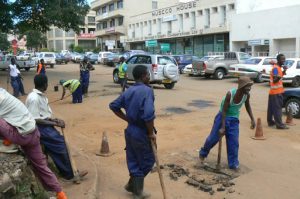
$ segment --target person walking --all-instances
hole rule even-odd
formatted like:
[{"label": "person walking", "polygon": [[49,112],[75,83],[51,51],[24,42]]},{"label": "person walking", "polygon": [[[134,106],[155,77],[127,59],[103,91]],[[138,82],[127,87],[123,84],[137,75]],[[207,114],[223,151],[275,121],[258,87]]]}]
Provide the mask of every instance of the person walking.
[{"label": "person walking", "polygon": [[88,91],[90,75],[90,71],[94,69],[91,63],[88,62],[88,60],[87,56],[84,56],[84,58],[82,62],[80,64],[80,80],[82,87],[82,92],[85,97],[89,96],[88,95]]},{"label": "person walking", "polygon": [[46,73],[46,67],[44,61],[44,59],[41,59],[39,65],[38,63],[37,74],[41,74],[45,75]]},{"label": "person walking", "polygon": [[[155,162],[154,154],[151,145],[151,138],[155,144],[156,142],[156,136],[154,132],[154,121],[155,117],[154,100],[154,95],[153,90],[149,87],[150,75],[146,66],[138,65],[133,69],[133,75],[136,83],[120,95],[117,99],[110,103],[110,109],[120,118],[128,123],[128,125],[125,131],[126,151],[127,166],[129,171],[130,177],[129,182],[125,185],[125,189],[129,192],[133,193],[133,199],[142,199],[151,196],[143,192],[144,184],[144,179],[151,170]],[[121,109],[125,109],[126,113],[124,113]]]},{"label": "person walking", "polygon": [[256,125],[253,115],[252,110],[250,103],[250,91],[253,84],[249,77],[244,76],[239,78],[238,83],[238,88],[234,88],[230,90],[222,100],[220,110],[216,116],[214,122],[212,129],[203,146],[200,150],[199,155],[200,160],[202,163],[208,155],[211,149],[218,143],[221,138],[225,135],[226,139],[227,151],[228,164],[230,169],[237,170],[239,167],[238,153],[239,147],[239,120],[240,110],[244,104],[251,120],[251,129],[254,129]]},{"label": "person walking", "polygon": [[[289,129],[282,121],[282,117],[283,95],[284,91],[282,79],[283,77],[286,73],[287,68],[288,67],[284,66],[285,60],[285,56],[282,54],[278,54],[277,57],[277,64],[274,64],[271,71],[270,76],[270,88],[268,101],[268,105],[267,118],[268,126],[270,127],[275,125],[277,129]],[[284,68],[283,72],[282,68]]]},{"label": "person walking", "polygon": [[[62,119],[52,118],[52,111],[49,105],[48,100],[45,93],[48,87],[48,80],[46,75],[39,74],[35,76],[34,81],[35,88],[28,96],[25,103],[27,108],[34,118],[40,133],[41,133],[41,143],[44,147],[46,153],[49,154],[62,177],[67,180],[73,180],[74,176],[68,152],[64,138],[60,133],[55,127],[65,128],[65,123]],[[81,179],[82,178],[89,173],[86,171],[82,171],[78,173]]]},{"label": "person walking", "polygon": [[82,87],[80,81],[76,79],[72,79],[70,80],[60,80],[60,86],[61,84],[63,88],[63,92],[62,95],[61,100],[63,100],[66,93],[66,89],[67,89],[71,92],[72,96],[72,103],[76,104],[77,103],[82,103]]},{"label": "person walking", "polygon": [[17,67],[15,58],[11,58],[11,64],[9,66],[9,74],[11,81],[11,85],[13,89],[13,95],[18,98],[20,96],[20,92],[22,96],[26,95],[22,81],[23,79],[19,70]]},{"label": "person walking", "polygon": [[6,139],[10,141],[14,144],[20,145],[26,157],[27,157],[31,164],[33,171],[47,191],[56,192],[57,196],[57,199],[67,199],[67,197],[63,191],[54,173],[48,168],[47,163],[45,156],[42,152],[40,144],[40,132],[36,127],[36,123],[33,117],[23,103],[11,95],[5,90],[2,88],[0,88],[0,137]]},{"label": "person walking", "polygon": [[119,82],[121,86],[121,91],[124,92],[127,87],[128,89],[127,82],[127,74],[126,74],[128,67],[126,61],[125,63],[125,58],[122,56],[120,59],[120,63],[118,68],[118,72]]}]

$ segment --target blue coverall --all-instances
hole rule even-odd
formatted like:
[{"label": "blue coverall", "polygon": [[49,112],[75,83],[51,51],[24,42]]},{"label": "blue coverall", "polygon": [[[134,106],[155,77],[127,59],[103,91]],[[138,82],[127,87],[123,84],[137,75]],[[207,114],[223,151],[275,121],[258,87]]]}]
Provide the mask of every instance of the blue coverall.
[{"label": "blue coverall", "polygon": [[151,170],[155,162],[154,156],[150,141],[147,134],[146,122],[151,121],[155,119],[154,100],[154,95],[153,90],[149,87],[142,83],[136,83],[123,93],[114,101],[110,105],[110,109],[114,111],[120,111],[123,107],[126,112],[126,116],[128,120],[128,125],[125,131],[126,149],[126,154],[127,164],[130,176],[135,177],[145,177]]}]

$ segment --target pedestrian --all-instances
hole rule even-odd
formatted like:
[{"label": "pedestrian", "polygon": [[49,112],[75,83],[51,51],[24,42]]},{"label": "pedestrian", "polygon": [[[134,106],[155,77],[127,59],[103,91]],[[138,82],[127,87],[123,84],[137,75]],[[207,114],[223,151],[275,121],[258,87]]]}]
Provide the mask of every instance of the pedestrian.
[{"label": "pedestrian", "polygon": [[[64,179],[69,180],[73,180],[74,176],[69,156],[64,137],[60,133],[55,127],[65,128],[65,123],[62,119],[52,118],[52,111],[49,105],[48,100],[45,93],[48,87],[48,80],[46,75],[39,74],[35,76],[34,81],[35,88],[28,96],[26,100],[26,106],[34,118],[36,122],[38,128],[41,135],[40,140],[41,143],[44,147],[46,153],[49,154],[60,174]],[[78,173],[81,178],[89,173],[86,171],[82,171]]]},{"label": "pedestrian", "polygon": [[[278,54],[277,57],[277,64],[274,64],[271,71],[270,76],[270,88],[268,102],[267,122],[269,127],[276,125],[277,130],[278,129],[289,129],[284,123],[283,125],[282,119],[283,93],[284,91],[282,79],[285,74],[286,74],[287,68],[288,67],[284,66],[285,60],[285,56],[282,54]],[[284,68],[283,72],[282,68]]]},{"label": "pedestrian", "polygon": [[41,59],[39,65],[38,63],[37,74],[41,74],[45,75],[46,73],[46,67],[44,61],[44,59]]},{"label": "pedestrian", "polygon": [[89,96],[88,95],[88,91],[90,75],[90,71],[93,70],[94,70],[94,68],[90,62],[88,62],[88,60],[87,56],[84,56],[84,58],[82,62],[80,64],[80,80],[82,87],[82,92],[85,97]]},{"label": "pedestrian", "polygon": [[57,199],[67,199],[67,198],[60,185],[54,173],[48,168],[47,163],[45,156],[42,152],[40,144],[40,135],[39,131],[36,127],[36,123],[33,117],[23,103],[11,95],[5,90],[2,88],[0,88],[0,137],[4,138],[10,141],[15,144],[20,145],[25,155],[30,162],[33,170],[35,174],[41,182],[43,186],[47,191],[56,192],[57,194]]},{"label": "pedestrian", "polygon": [[17,66],[15,58],[11,58],[11,64],[9,66],[9,74],[11,81],[11,85],[13,89],[13,94],[15,97],[19,97],[20,93],[24,96],[25,95],[26,95],[22,81],[23,79],[19,70],[17,67]]},{"label": "pedestrian", "polygon": [[[155,112],[154,107],[154,95],[153,90],[149,87],[150,75],[146,66],[138,65],[133,69],[133,75],[136,83],[120,95],[117,99],[110,103],[110,109],[120,118],[128,123],[128,125],[125,131],[126,153],[127,164],[130,176],[128,183],[124,187],[127,191],[133,193],[133,199],[140,199],[149,197],[150,195],[143,192],[144,184],[144,179],[151,170],[155,161],[154,154],[151,145],[151,138],[156,144],[156,136],[153,131],[154,127]],[[121,109],[125,109],[126,113],[124,113]]]},{"label": "pedestrian", "polygon": [[60,80],[60,86],[61,84],[63,88],[63,92],[62,95],[61,100],[63,100],[66,93],[66,88],[71,92],[72,96],[72,103],[76,104],[77,103],[82,103],[82,87],[80,81],[76,79],[73,79],[69,80]]},{"label": "pedestrian", "polygon": [[128,88],[127,81],[127,71],[128,67],[126,61],[125,63],[125,58],[123,56],[120,58],[120,62],[118,68],[118,72],[119,82],[121,86],[121,91],[124,92],[126,87],[127,88]]},{"label": "pedestrian", "polygon": [[240,110],[244,104],[249,115],[251,120],[251,129],[254,129],[256,125],[253,115],[250,103],[250,91],[253,84],[249,77],[244,76],[239,78],[238,83],[238,88],[234,88],[230,90],[222,100],[220,110],[214,119],[214,123],[211,131],[199,153],[199,157],[202,163],[208,155],[210,151],[218,142],[225,134],[226,139],[227,151],[228,164],[230,169],[237,170],[239,167],[238,153],[239,147],[239,120]]}]

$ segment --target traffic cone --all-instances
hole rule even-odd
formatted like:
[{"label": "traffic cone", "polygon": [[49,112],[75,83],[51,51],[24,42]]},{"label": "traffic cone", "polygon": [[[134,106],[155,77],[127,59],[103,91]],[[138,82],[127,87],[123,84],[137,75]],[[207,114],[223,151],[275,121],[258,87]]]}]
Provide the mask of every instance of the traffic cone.
[{"label": "traffic cone", "polygon": [[293,126],[297,124],[293,123],[293,120],[292,107],[288,107],[287,112],[286,125]]},{"label": "traffic cone", "polygon": [[257,140],[263,140],[267,139],[263,136],[263,130],[261,120],[261,118],[258,118],[257,121],[257,125],[255,135],[254,137],[251,137],[252,139]]},{"label": "traffic cone", "polygon": [[3,140],[3,145],[8,146],[10,146],[12,143],[10,140],[6,139]]},{"label": "traffic cone", "polygon": [[110,152],[108,140],[106,132],[103,132],[102,139],[102,141],[100,151],[100,152],[95,154],[98,156],[108,157],[114,154]]}]

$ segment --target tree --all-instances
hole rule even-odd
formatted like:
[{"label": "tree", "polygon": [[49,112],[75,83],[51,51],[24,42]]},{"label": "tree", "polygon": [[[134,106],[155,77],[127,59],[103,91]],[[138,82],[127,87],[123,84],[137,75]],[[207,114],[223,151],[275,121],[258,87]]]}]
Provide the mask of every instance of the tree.
[{"label": "tree", "polygon": [[7,39],[7,35],[3,33],[0,33],[0,50],[4,50],[4,51],[8,49],[10,46],[10,44],[8,40]]},{"label": "tree", "polygon": [[74,49],[75,52],[82,53],[84,52],[83,48],[80,46],[75,46]]},{"label": "tree", "polygon": [[38,31],[34,30],[30,30],[25,33],[27,42],[26,41],[26,46],[29,48],[33,48],[37,49],[43,45],[44,43],[44,46],[47,42],[47,39],[45,35]]},{"label": "tree", "polygon": [[74,45],[73,43],[69,45],[69,49],[73,52],[74,51],[75,43]]},{"label": "tree", "polygon": [[40,32],[44,32],[48,31],[50,26],[53,25],[58,27],[67,31],[72,29],[77,33],[81,32],[79,26],[84,25],[84,21],[82,20],[86,15],[89,10],[87,0],[17,0],[13,1],[9,0],[0,0],[0,31],[5,32],[9,32],[13,30],[14,33],[24,33],[30,30],[35,30]]}]

